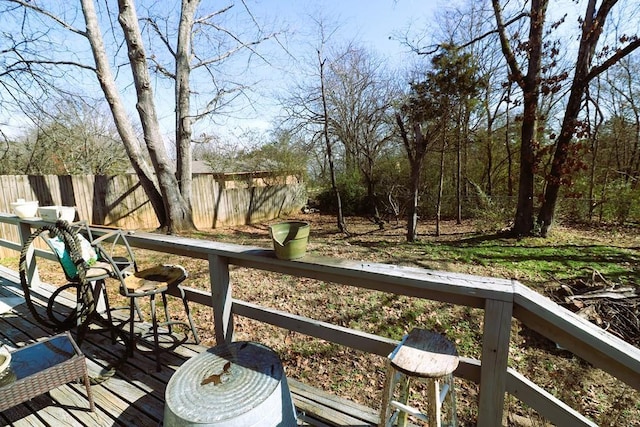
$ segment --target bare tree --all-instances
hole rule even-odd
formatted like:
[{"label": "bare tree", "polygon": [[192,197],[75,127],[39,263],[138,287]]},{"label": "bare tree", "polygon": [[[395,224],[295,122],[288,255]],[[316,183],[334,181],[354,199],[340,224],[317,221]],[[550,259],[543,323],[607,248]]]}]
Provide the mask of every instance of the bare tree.
[{"label": "bare tree", "polygon": [[[246,69],[250,69],[250,58],[254,57],[268,64],[268,60],[257,51],[258,45],[272,39],[276,39],[279,33],[264,31],[260,24],[255,20],[245,1],[238,5],[231,3],[210,12],[204,11],[198,16],[201,0],[182,0],[179,19],[176,24],[171,15],[155,13],[153,9],[147,9],[147,15],[142,19],[155,37],[150,37],[150,42],[159,41],[148,49],[152,54],[149,59],[153,64],[152,69],[158,77],[170,79],[175,87],[174,93],[176,109],[175,120],[175,133],[177,164],[177,177],[181,192],[186,201],[190,206],[191,182],[191,165],[193,137],[193,127],[197,122],[223,112],[235,98],[242,96],[249,87],[249,83],[241,83],[235,74],[232,81],[223,77],[220,68],[226,61],[243,52],[248,53]],[[246,13],[251,32],[235,31],[225,25],[224,17],[237,10],[237,14]],[[176,42],[172,44],[171,33],[176,26],[178,30]],[[192,88],[194,79],[198,82],[197,89]],[[230,16],[230,22],[236,16]]]},{"label": "bare tree", "polygon": [[337,119],[330,104],[330,95],[334,90],[335,80],[330,80],[331,64],[340,60],[350,48],[333,52],[329,46],[330,39],[337,29],[330,27],[326,18],[311,18],[318,32],[318,40],[314,42],[314,58],[308,62],[306,70],[309,74],[301,82],[297,82],[288,89],[286,97],[280,101],[285,111],[284,126],[289,126],[292,134],[297,135],[302,133],[312,135],[306,139],[311,141],[310,146],[314,146],[321,153],[320,157],[323,169],[328,175],[331,185],[331,189],[335,198],[337,228],[343,233],[348,234],[348,230],[344,217],[341,195],[337,180],[336,149],[337,136],[333,131]]},{"label": "bare tree", "polygon": [[409,190],[411,194],[407,214],[407,242],[414,242],[417,238],[417,226],[420,190],[421,186],[420,179],[428,150],[429,145],[441,129],[443,122],[434,120],[441,115],[438,104],[434,98],[429,81],[411,82],[411,90],[406,100],[395,115],[397,125],[406,152],[410,167]]},{"label": "bare tree", "polygon": [[[218,14],[196,18],[196,12],[200,1],[182,1],[176,44],[168,37],[160,37],[171,53],[174,60],[175,71],[169,74],[175,79],[177,166],[171,158],[161,132],[149,65],[157,56],[149,55],[145,47],[134,2],[130,0],[118,0],[118,19],[127,48],[128,58],[137,98],[136,108],[143,133],[146,151],[141,147],[109,62],[112,58],[106,46],[93,0],[80,0],[86,28],[80,29],[64,19],[64,14],[57,14],[31,2],[22,0],[4,0],[22,9],[23,13],[35,12],[56,25],[88,40],[95,64],[87,65],[77,61],[68,61],[44,57],[43,53],[25,59],[26,64],[45,63],[58,67],[78,67],[95,72],[134,169],[138,175],[160,222],[160,227],[169,233],[194,228],[190,205],[191,171],[191,124],[194,117],[203,117],[219,110],[212,108],[203,108],[195,114],[191,111],[190,98],[194,95],[189,86],[194,47],[191,36],[196,22],[213,31],[224,31],[226,35],[237,40],[237,46],[214,59],[200,59],[198,65],[203,67],[217,61],[217,66],[226,59],[245,48],[255,52],[251,47],[252,43],[243,42],[233,31],[217,26],[210,20]],[[208,106],[219,106],[228,91],[221,89],[209,102]],[[250,22],[256,23],[250,13],[247,18]],[[147,163],[147,156],[151,163],[151,168]],[[162,72],[167,70],[157,67]],[[227,8],[217,12],[223,13]]]},{"label": "bare tree", "polygon": [[327,91],[325,85],[326,80],[325,73],[326,58],[324,58],[321,50],[317,50],[320,82],[320,93],[322,109],[322,122],[323,126],[322,135],[325,145],[326,152],[332,188],[335,193],[337,214],[336,218],[339,231],[348,235],[348,231],[345,223],[341,198],[340,191],[337,185],[333,151],[333,145],[329,131],[329,123],[330,119],[327,98]]},{"label": "bare tree", "polygon": [[640,38],[636,35],[623,35],[618,38],[627,42],[625,46],[615,49],[612,53],[602,52],[602,55],[606,55],[604,60],[594,65],[597,47],[604,30],[607,19],[618,0],[603,0],[598,9],[596,0],[588,0],[582,24],[582,30],[571,87],[559,136],[557,140],[551,170],[546,180],[546,187],[543,204],[540,209],[537,222],[540,226],[542,235],[546,236],[552,224],[560,187],[564,176],[568,173],[565,167],[571,154],[571,146],[572,140],[579,126],[578,118],[583,106],[584,95],[590,82],[596,77],[640,46]]},{"label": "bare tree", "polygon": [[523,92],[523,104],[524,108],[521,131],[520,168],[520,174],[518,190],[518,199],[513,230],[516,235],[527,235],[533,232],[534,192],[534,178],[536,163],[535,150],[537,145],[538,113],[542,56],[542,45],[548,0],[532,0],[529,14],[530,18],[529,34],[528,38],[529,48],[526,73],[522,71],[510,42],[502,15],[502,9],[498,0],[492,0],[498,30],[503,53],[509,67],[511,79],[516,82]]},{"label": "bare tree", "polygon": [[330,62],[330,74],[328,78],[332,90],[327,94],[331,111],[330,120],[330,132],[344,145],[345,159],[345,169],[349,170],[357,168],[360,172],[367,192],[368,213],[381,228],[385,225],[380,216],[376,191],[376,185],[379,179],[376,164],[391,143],[394,132],[389,119],[392,102],[398,95],[392,77],[385,72],[382,61],[367,49],[350,46],[337,60]]}]

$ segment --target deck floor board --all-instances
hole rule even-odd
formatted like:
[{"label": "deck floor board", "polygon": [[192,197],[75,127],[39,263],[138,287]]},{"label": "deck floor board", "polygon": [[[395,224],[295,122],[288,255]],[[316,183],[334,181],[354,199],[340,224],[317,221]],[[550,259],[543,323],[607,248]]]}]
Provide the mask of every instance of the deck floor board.
[{"label": "deck floor board", "polygon": [[[161,355],[162,372],[155,371],[155,357],[152,353],[136,351],[133,358],[127,358],[124,363],[117,363],[124,354],[124,344],[120,341],[114,344],[107,333],[91,331],[80,346],[86,357],[89,374],[97,383],[91,386],[96,408],[96,412],[90,413],[84,383],[70,383],[0,413],[0,425],[20,427],[27,426],[146,426],[162,426],[164,407],[164,394],[167,383],[177,368],[191,357],[205,351],[206,347],[187,342]],[[297,411],[305,414],[299,418],[299,425],[326,426],[371,426],[377,424],[377,415],[374,410],[338,397],[292,379],[287,379]],[[4,313],[0,313],[0,343],[19,348],[57,333],[37,323],[29,311],[27,305],[23,303]],[[0,267],[0,297],[24,296],[16,272]],[[47,299],[55,288],[44,284],[31,293],[33,301],[41,315],[45,316]],[[73,295],[64,295],[56,299],[55,310],[67,310],[75,305]],[[112,376],[105,375],[112,364],[118,365]]]}]

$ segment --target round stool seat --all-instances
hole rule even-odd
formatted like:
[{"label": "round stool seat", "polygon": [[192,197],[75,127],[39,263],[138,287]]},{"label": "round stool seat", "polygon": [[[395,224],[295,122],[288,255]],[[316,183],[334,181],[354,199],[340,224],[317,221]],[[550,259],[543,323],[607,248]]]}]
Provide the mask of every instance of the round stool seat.
[{"label": "round stool seat", "polygon": [[215,426],[219,427],[244,426],[297,426],[295,411],[280,359],[275,352],[267,347],[253,342],[235,342],[214,347],[187,361],[177,370],[168,383],[165,394],[164,426]]},{"label": "round stool seat", "polygon": [[183,267],[175,265],[160,265],[139,271],[131,275],[127,276],[124,280],[128,292],[138,294],[146,294],[166,292],[169,287],[176,286],[187,277],[185,269]]},{"label": "round stool seat", "polygon": [[453,343],[440,334],[430,331],[416,328],[410,332],[389,357],[392,366],[406,375],[427,378],[437,378],[445,376],[454,372],[459,363],[459,359],[457,351]]}]

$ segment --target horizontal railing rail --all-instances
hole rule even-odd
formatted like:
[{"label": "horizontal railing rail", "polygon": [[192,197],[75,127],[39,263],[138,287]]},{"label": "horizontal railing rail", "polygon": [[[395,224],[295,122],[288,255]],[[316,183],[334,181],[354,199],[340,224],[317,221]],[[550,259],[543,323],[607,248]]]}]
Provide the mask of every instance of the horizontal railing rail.
[{"label": "horizontal railing rail", "polygon": [[[513,318],[640,391],[640,350],[571,312],[514,280],[491,278],[377,263],[356,261],[307,255],[302,260],[288,261],[276,259],[270,249],[173,236],[137,232],[127,237],[133,247],[170,254],[208,260],[211,292],[187,287],[187,296],[191,301],[213,307],[214,327],[217,343],[232,341],[233,335],[233,315],[242,316],[366,352],[386,356],[398,343],[392,339],[289,313],[233,298],[229,269],[232,265],[339,284],[484,309],[481,360],[463,357],[455,375],[479,384],[478,426],[502,425],[505,392],[513,395],[556,425],[591,426],[597,425],[508,366],[511,325]],[[0,223],[13,224],[21,229],[21,236],[28,236],[29,230],[44,224],[39,221],[21,221],[10,215],[0,214]],[[0,246],[19,250],[22,244],[5,240],[0,237]],[[100,227],[94,230],[100,235]]]}]

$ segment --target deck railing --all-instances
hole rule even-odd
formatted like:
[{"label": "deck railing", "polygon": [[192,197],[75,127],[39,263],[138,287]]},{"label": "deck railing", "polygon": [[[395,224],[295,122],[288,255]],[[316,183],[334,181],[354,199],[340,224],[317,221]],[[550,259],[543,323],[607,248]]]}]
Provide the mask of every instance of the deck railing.
[{"label": "deck railing", "polygon": [[[269,308],[233,298],[229,269],[231,265],[330,282],[339,284],[483,309],[484,313],[481,360],[463,357],[455,375],[479,384],[478,427],[502,426],[505,392],[514,396],[556,425],[591,426],[597,425],[508,366],[511,324],[513,318],[520,320],[523,324],[640,391],[640,350],[560,306],[516,281],[433,271],[425,269],[313,256],[309,255],[298,261],[276,260],[272,251],[254,247],[172,236],[138,232],[127,237],[133,247],[200,259],[208,261],[211,292],[188,288],[189,300],[213,307],[216,340],[220,343],[232,341],[234,314],[319,338],[351,348],[383,356],[388,355],[397,342],[388,338]],[[24,240],[31,230],[45,223],[37,221],[22,221],[12,215],[0,214],[0,223],[17,225]],[[0,246],[20,251],[22,243],[9,241],[0,236]],[[36,249],[37,255],[48,257],[53,255]],[[37,278],[37,268],[31,272]]]}]

